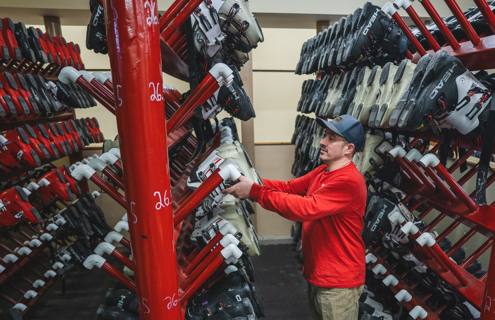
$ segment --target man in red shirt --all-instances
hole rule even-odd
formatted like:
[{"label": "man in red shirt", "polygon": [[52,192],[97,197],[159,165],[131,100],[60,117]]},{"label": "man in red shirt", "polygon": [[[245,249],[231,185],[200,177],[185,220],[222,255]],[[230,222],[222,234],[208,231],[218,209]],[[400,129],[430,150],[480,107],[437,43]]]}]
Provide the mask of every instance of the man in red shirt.
[{"label": "man in red shirt", "polygon": [[365,279],[365,247],[361,235],[364,225],[363,218],[365,211],[367,191],[364,179],[352,162],[354,152],[363,150],[365,142],[364,129],[358,120],[348,115],[343,115],[331,121],[316,119],[317,123],[326,128],[326,135],[320,142],[321,149],[320,158],[324,164],[304,176],[287,182],[263,179],[264,186],[259,185],[241,175],[240,182],[223,191],[241,199],[248,198],[256,200],[265,209],[273,211],[290,220],[303,222],[302,240],[304,265],[303,274],[308,283],[308,291],[311,319],[334,320],[356,320],[358,316],[358,300],[362,292]]}]

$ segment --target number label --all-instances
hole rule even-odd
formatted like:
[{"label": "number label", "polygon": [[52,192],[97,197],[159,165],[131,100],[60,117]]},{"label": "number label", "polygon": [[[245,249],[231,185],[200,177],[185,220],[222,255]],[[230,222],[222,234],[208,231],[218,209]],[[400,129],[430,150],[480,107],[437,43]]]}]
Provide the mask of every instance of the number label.
[{"label": "number label", "polygon": [[134,212],[133,210],[133,206],[137,203],[134,202],[131,202],[131,214],[134,219],[135,220],[131,221],[132,223],[136,224],[138,220],[137,216]]},{"label": "number label", "polygon": [[148,10],[149,15],[146,20],[146,22],[148,25],[149,26],[158,24],[158,17],[154,14],[156,5],[157,4],[153,1],[146,1],[144,5],[145,8],[149,7],[149,12]]},{"label": "number label", "polygon": [[167,190],[166,190],[163,196],[163,200],[161,194],[159,191],[154,192],[154,196],[158,196],[159,200],[156,204],[155,206],[156,210],[159,210],[170,205],[170,201],[171,201],[169,197],[167,197]]},{"label": "number label", "polygon": [[123,101],[120,97],[120,88],[123,86],[119,85],[116,85],[117,91],[117,98],[119,101],[119,105],[117,106],[121,107],[123,102]]},{"label": "number label", "polygon": [[146,304],[147,299],[146,298],[142,298],[142,302],[141,303],[142,307],[144,307],[147,309],[142,308],[143,312],[143,313],[148,314],[152,311],[150,309]]},{"label": "number label", "polygon": [[148,86],[153,88],[153,93],[150,97],[151,101],[163,101],[163,96],[164,95],[160,94],[159,87],[160,89],[160,84],[158,83],[157,82],[155,87],[155,84],[152,82],[150,82]]},{"label": "number label", "polygon": [[173,307],[177,306],[178,304],[178,299],[175,299],[176,294],[175,294],[171,297],[167,297],[163,300],[169,301],[167,305],[167,309],[169,310]]}]

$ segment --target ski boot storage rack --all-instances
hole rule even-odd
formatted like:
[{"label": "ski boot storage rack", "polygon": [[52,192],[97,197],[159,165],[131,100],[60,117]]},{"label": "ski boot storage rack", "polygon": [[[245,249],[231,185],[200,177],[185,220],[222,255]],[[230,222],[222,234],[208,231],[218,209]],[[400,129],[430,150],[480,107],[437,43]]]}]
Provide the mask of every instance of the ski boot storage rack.
[{"label": "ski boot storage rack", "polygon": [[[411,149],[420,139],[437,143],[426,158],[420,157],[413,151],[401,149],[400,145],[385,152],[401,166],[404,183],[396,187],[406,194],[405,202],[412,198],[416,199],[415,204],[408,208],[412,213],[423,203],[428,205],[427,209],[417,213],[418,217],[423,220],[434,208],[441,212],[427,227],[422,233],[403,222],[403,231],[419,241],[425,258],[421,261],[470,302],[480,311],[482,320],[495,319],[495,310],[492,306],[495,296],[495,254],[493,250],[493,238],[495,230],[495,203],[478,206],[475,199],[475,191],[469,194],[463,189],[463,185],[476,174],[479,166],[477,163],[457,181],[451,175],[476,151],[481,151],[482,141],[475,143],[466,135],[449,141],[450,147],[466,148],[466,153],[460,157],[448,168],[439,163],[435,154],[445,141],[444,134],[436,135],[431,131],[421,132],[409,132],[393,129],[382,129],[412,138]],[[493,56],[495,49],[495,35],[477,34],[455,0],[444,0],[466,34],[467,38],[457,41],[440,16],[430,0],[417,1],[424,7],[431,19],[437,26],[447,42],[443,47],[438,44],[419,17],[410,1],[406,0],[396,0],[394,4],[388,3],[381,9],[394,19],[417,50],[414,55],[407,51],[407,57],[416,63],[425,54],[432,54],[441,49],[460,59],[466,68],[472,71],[495,68]],[[414,293],[415,285],[409,286],[402,280],[406,274],[396,274],[393,267],[385,261],[389,254],[381,246],[368,250],[367,263],[376,275],[378,275],[408,310],[414,319],[439,319],[439,315],[445,311],[445,305],[433,312],[426,303],[431,294],[421,297]],[[449,257],[460,248],[478,232],[488,239],[469,257],[460,265],[454,264]],[[491,247],[490,262],[485,275],[478,279],[465,270],[472,263]],[[444,239],[461,223],[472,228],[444,254],[437,244]],[[407,26],[398,12],[404,9],[430,45],[430,50],[425,50]],[[495,16],[485,0],[473,0],[485,19],[492,33],[495,33]],[[447,216],[453,219],[452,223],[435,239],[428,233]],[[487,187],[495,181],[495,174],[491,173],[486,182]],[[324,71],[319,70],[316,79],[321,79]],[[435,196],[435,186],[443,192]]]},{"label": "ski boot storage rack", "polygon": [[[59,227],[55,225],[45,225],[22,222],[12,227],[0,226],[0,271],[0,286],[7,287],[17,293],[12,296],[0,292],[0,299],[20,310],[22,315],[26,314],[30,309],[65,272],[65,267],[59,262],[54,263],[53,257],[48,249],[52,242],[62,245],[71,243],[70,239],[56,231]],[[19,61],[14,58],[1,58],[0,63],[0,72],[40,75],[44,77],[49,81],[56,81],[62,66],[55,63],[44,64],[40,62],[29,62],[24,58]],[[75,119],[75,113],[72,109],[52,116],[33,115],[13,115],[0,120],[0,132],[12,130],[25,124],[33,126],[50,122],[58,122]],[[0,175],[0,183],[6,183],[12,180],[18,179],[19,187],[30,181],[20,178],[36,168],[28,165],[19,165],[15,168],[4,170]],[[60,204],[66,206],[70,205],[59,198],[52,201],[35,202],[34,207],[39,211],[48,206],[54,206],[61,210]],[[70,161],[73,162],[82,159],[82,149],[80,154],[75,153],[68,155]],[[40,168],[48,164],[55,159],[43,159]],[[87,190],[87,186],[81,185],[82,190]],[[43,215],[44,222],[49,216]],[[9,188],[5,184],[1,190]],[[13,187],[11,182],[8,186]]]}]

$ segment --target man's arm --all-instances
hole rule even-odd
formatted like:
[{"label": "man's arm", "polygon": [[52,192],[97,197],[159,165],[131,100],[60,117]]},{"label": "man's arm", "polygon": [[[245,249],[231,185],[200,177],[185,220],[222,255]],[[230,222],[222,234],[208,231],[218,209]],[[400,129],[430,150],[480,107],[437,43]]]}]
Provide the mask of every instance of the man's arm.
[{"label": "man's arm", "polygon": [[276,180],[262,179],[264,186],[278,191],[287,193],[291,194],[306,195],[310,182],[312,179],[312,171],[304,176],[290,180],[286,182],[284,181]]},{"label": "man's arm", "polygon": [[353,203],[352,191],[346,184],[335,183],[323,187],[319,189],[311,195],[305,196],[290,194],[273,190],[266,187],[253,184],[250,192],[249,197],[258,201],[262,207],[268,210],[273,211],[290,220],[297,221],[311,221],[319,219],[329,215],[337,214],[348,211]]}]

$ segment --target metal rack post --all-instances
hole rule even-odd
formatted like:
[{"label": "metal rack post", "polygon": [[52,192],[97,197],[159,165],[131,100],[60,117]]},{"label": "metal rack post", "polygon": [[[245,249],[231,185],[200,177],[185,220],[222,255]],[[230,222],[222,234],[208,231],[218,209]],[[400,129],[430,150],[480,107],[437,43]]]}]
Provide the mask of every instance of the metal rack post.
[{"label": "metal rack post", "polygon": [[165,107],[163,98],[159,23],[156,0],[104,0],[109,51],[111,64],[116,113],[125,180],[125,186],[131,243],[135,269],[137,292],[140,305],[140,319],[180,319],[181,314],[178,293],[178,280],[176,255],[173,236],[173,213],[171,197],[165,118]]}]

